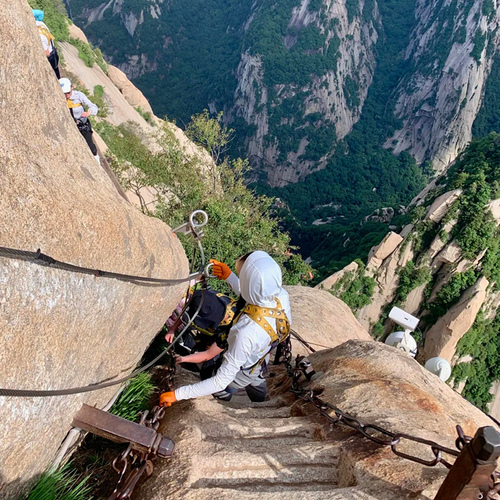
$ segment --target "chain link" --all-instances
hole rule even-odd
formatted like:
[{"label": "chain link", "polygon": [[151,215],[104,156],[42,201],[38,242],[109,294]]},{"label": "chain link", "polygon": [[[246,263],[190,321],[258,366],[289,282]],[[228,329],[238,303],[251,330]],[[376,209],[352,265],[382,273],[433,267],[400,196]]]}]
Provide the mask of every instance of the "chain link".
[{"label": "chain link", "polygon": [[[152,474],[154,467],[152,460],[156,455],[154,452],[143,452],[132,449],[132,445],[130,444],[120,455],[116,457],[112,464],[113,468],[119,475],[116,487],[108,500],[130,500],[132,494],[135,487],[141,478],[145,475],[148,477]],[[142,412],[139,424],[157,431],[165,414],[166,408],[156,405],[149,411]],[[174,357],[170,355],[169,362],[166,367],[166,382],[167,390],[171,388],[174,380],[176,367]]]},{"label": "chain link", "polygon": [[[358,432],[366,438],[382,446],[390,447],[393,453],[402,458],[430,467],[441,464],[450,469],[453,465],[442,455],[457,457],[465,444],[472,439],[465,435],[461,427],[457,426],[458,437],[455,443],[459,451],[441,445],[433,441],[398,432],[393,432],[378,425],[370,423],[366,423],[323,400],[311,390],[304,389],[299,382],[305,374],[304,365],[310,364],[306,358],[297,356],[295,369],[291,363],[292,354],[290,345],[284,345],[282,358],[288,375],[292,378],[291,391],[299,398],[314,405],[319,411],[332,425],[341,424]],[[421,444],[429,447],[434,458],[427,460],[415,454],[406,453],[397,448],[405,441]],[[495,492],[500,491],[499,483]],[[307,363],[303,364],[305,358]]]}]

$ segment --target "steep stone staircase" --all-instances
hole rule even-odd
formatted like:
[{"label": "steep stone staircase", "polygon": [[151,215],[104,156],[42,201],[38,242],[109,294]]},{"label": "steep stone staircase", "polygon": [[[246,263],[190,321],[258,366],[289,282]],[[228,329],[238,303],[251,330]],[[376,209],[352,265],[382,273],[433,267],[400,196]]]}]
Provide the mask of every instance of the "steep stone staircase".
[{"label": "steep stone staircase", "polygon": [[372,500],[376,498],[357,488],[351,469],[342,465],[342,451],[340,442],[326,439],[323,422],[316,422],[308,416],[295,415],[296,411],[278,396],[262,404],[250,404],[243,396],[236,396],[231,403],[221,403],[209,398],[203,398],[184,403],[187,407],[182,417],[186,426],[177,437],[173,428],[163,429],[164,433],[172,435],[177,441],[176,457],[168,464],[160,464],[156,479],[152,478],[140,489],[138,497],[147,500],[175,497],[192,500],[218,499],[265,500],[303,500]]}]

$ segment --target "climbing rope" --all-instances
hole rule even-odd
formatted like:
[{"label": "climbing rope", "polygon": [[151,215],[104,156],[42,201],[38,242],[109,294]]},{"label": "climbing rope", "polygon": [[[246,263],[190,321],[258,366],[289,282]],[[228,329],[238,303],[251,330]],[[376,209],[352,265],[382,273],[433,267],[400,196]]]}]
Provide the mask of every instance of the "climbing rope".
[{"label": "climbing rope", "polygon": [[[165,280],[127,275],[109,272],[98,271],[57,261],[39,252],[30,252],[0,247],[0,255],[25,260],[32,260],[36,257],[35,262],[61,269],[123,280],[133,282],[149,281],[157,286],[168,286],[198,279],[202,285],[202,295],[197,309],[181,331],[166,349],[150,362],[139,369],[134,371],[128,376],[106,382],[71,388],[50,390],[0,389],[0,396],[13,397],[45,397],[69,395],[90,392],[121,384],[133,378],[151,367],[172,350],[175,345],[191,325],[199,313],[203,304],[206,285],[203,273],[205,262],[205,257],[201,239],[203,235],[201,228],[208,222],[208,215],[203,211],[199,210],[192,213],[188,222],[176,228],[174,232],[192,233],[197,241],[201,256],[201,262],[200,271],[191,274],[185,279]],[[181,317],[185,314],[193,297],[192,293],[182,310]],[[201,214],[204,219],[200,222],[196,222],[195,217]],[[197,254],[193,253],[193,263]]]}]

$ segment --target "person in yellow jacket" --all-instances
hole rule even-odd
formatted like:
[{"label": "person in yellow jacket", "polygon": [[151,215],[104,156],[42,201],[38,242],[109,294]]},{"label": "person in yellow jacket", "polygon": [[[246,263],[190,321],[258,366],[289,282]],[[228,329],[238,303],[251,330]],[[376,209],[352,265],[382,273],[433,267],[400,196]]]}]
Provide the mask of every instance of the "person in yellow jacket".
[{"label": "person in yellow jacket", "polygon": [[[273,340],[286,322],[289,328],[291,321],[290,306],[288,294],[282,287],[282,274],[279,265],[264,251],[255,251],[237,262],[236,268],[240,279],[223,263],[215,261],[212,271],[219,279],[224,279],[231,287],[235,293],[240,293],[246,303],[243,313],[233,325],[228,336],[228,348],[224,355],[224,360],[215,375],[208,379],[195,384],[182,387],[162,394],[160,398],[160,405],[170,406],[173,402],[212,394],[219,399],[229,400],[236,391],[244,388],[251,401],[258,402],[264,401],[267,389],[264,373],[265,365],[274,346]],[[259,320],[263,319],[252,315],[254,310],[259,311],[259,315],[265,316],[266,329]]]}]

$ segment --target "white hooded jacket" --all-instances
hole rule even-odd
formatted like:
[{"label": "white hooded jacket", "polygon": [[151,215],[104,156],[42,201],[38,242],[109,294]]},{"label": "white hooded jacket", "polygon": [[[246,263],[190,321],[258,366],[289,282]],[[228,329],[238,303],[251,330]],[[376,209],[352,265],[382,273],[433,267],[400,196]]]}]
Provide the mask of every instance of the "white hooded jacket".
[{"label": "white hooded jacket", "polygon": [[[223,390],[233,381],[240,370],[250,369],[264,356],[269,352],[271,339],[264,329],[246,315],[244,313],[231,329],[228,338],[228,349],[225,353],[223,363],[215,375],[211,378],[190,386],[185,386],[175,390],[176,400],[189,399],[212,394]],[[247,259],[241,268],[239,284],[236,275],[231,274],[227,281],[236,293],[239,285],[241,295],[247,303],[263,307],[274,308],[276,304],[275,297],[279,299],[291,324],[290,304],[288,294],[282,287],[282,275],[280,267],[267,253],[260,251],[255,251]],[[276,323],[274,319],[265,317],[271,326],[276,328]]]}]

